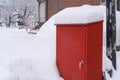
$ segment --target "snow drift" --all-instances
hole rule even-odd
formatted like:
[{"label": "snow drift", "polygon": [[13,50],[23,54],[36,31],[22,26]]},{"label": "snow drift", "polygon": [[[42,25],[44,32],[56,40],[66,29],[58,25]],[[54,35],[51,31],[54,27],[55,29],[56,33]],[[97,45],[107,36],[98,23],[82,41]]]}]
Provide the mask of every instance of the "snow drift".
[{"label": "snow drift", "polygon": [[75,7],[67,8],[58,13],[55,20],[55,24],[85,24],[99,21],[103,20],[103,14],[104,16],[103,11],[105,11],[105,7],[101,5],[99,6],[84,5],[80,7]]}]

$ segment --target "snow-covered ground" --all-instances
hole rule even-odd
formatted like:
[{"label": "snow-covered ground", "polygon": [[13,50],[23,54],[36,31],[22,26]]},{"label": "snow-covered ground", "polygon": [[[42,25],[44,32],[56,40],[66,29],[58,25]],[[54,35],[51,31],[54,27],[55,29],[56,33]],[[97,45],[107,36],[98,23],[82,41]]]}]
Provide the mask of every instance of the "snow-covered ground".
[{"label": "snow-covered ground", "polygon": [[[57,15],[61,15],[62,14],[62,11],[56,15],[52,17],[41,27],[40,31],[37,33],[37,35],[34,34],[28,34],[25,29],[22,29],[21,30],[16,28],[0,28],[0,80],[62,80],[61,77],[59,75],[58,71],[57,71],[57,67],[56,67],[56,28],[54,24],[55,24],[55,18]],[[107,74],[107,80],[119,80],[120,79],[119,74],[120,74],[120,52],[117,52],[117,71],[114,71],[113,78],[112,79],[108,76],[108,74]],[[118,14],[120,14],[119,12],[117,12],[117,22],[120,22],[118,21],[118,18],[120,18],[120,16]],[[104,35],[105,35],[105,25],[104,25]],[[117,33],[119,33],[118,29],[119,30],[119,28],[117,27],[117,30],[118,32]],[[88,6],[90,8],[88,5],[85,8],[87,9]],[[117,37],[118,38],[118,42],[120,41],[119,38]],[[119,26],[118,23],[117,23],[117,26]],[[104,7],[105,8],[103,5],[101,8]],[[89,23],[90,21],[87,20]],[[105,13],[105,11],[102,12]],[[92,20],[94,20],[93,17]],[[104,42],[105,42],[105,39],[104,39]],[[104,43],[104,46],[105,46],[105,43]],[[66,13],[67,11],[65,11]],[[101,19],[101,17],[100,18]],[[105,38],[105,36],[104,37]],[[105,64],[106,65],[106,63]]]},{"label": "snow-covered ground", "polygon": [[117,53],[117,70],[115,71],[114,69],[113,73],[113,77],[111,79],[107,73],[106,75],[106,80],[119,80],[120,78],[120,51],[118,52]]},{"label": "snow-covered ground", "polygon": [[119,80],[120,78],[120,52],[117,52],[117,71],[114,72],[113,77],[112,79],[107,79],[110,80]]},{"label": "snow-covered ground", "polygon": [[28,34],[25,29],[20,29],[22,30],[11,28],[0,28],[0,37],[1,35],[0,42],[0,80],[61,80],[61,79],[57,70],[56,63],[56,57],[55,51],[56,53],[55,45],[56,47],[55,40],[55,35],[56,37],[55,30],[54,21],[54,17],[52,18],[46,22],[38,33],[37,35],[33,34]]}]

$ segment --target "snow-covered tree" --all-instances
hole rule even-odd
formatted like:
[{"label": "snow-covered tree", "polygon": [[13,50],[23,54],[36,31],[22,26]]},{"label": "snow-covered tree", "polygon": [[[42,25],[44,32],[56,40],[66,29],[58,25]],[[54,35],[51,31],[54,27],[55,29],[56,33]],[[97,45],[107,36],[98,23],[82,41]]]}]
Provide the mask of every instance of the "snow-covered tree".
[{"label": "snow-covered tree", "polygon": [[[10,23],[13,21],[11,20],[15,20],[17,22],[17,21],[22,20],[24,25],[28,25],[29,21],[28,23],[29,19],[29,17],[30,19],[32,15],[33,16],[35,20],[37,17],[37,1],[35,0],[0,0],[1,1],[3,2],[0,4],[1,5],[5,7],[2,7],[2,9],[1,13],[8,27],[9,25],[10,27]],[[11,18],[15,18],[13,17],[17,15],[18,16],[18,20],[17,18],[16,20]],[[5,4],[2,4],[3,3]]]}]

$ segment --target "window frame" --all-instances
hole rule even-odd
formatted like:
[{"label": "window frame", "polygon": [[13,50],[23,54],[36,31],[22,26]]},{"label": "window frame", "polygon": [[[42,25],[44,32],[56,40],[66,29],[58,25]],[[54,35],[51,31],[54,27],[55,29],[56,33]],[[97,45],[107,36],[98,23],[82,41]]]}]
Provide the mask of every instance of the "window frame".
[{"label": "window frame", "polygon": [[106,0],[101,0],[101,4],[106,5]]}]

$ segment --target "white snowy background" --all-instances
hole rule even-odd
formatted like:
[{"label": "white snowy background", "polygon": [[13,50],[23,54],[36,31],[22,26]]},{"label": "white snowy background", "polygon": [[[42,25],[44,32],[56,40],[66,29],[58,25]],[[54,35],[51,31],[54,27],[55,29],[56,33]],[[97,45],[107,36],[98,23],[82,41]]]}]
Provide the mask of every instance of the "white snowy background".
[{"label": "white snowy background", "polygon": [[[55,18],[58,17],[67,12],[69,13],[72,11],[73,12],[79,9],[84,11],[84,10],[93,8],[92,6],[86,5],[82,7],[84,8],[79,7],[69,8],[64,10],[50,18],[41,28],[37,33],[37,35],[32,34],[28,34],[25,29],[12,28],[0,27],[0,80],[62,80],[62,79],[59,75],[56,65],[56,26],[53,24],[55,24]],[[112,68],[111,63],[107,58],[105,55],[105,26],[105,20],[104,22],[104,26],[103,35],[104,39],[103,40],[104,44],[103,45],[103,70],[105,70],[107,68]],[[119,80],[120,78],[120,52],[117,52],[117,71],[114,71],[113,74],[113,78],[110,78],[108,74],[106,74],[107,76],[107,80]],[[117,12],[117,43],[119,46],[120,42],[120,37],[119,39],[120,31],[120,27],[119,29],[120,24],[118,23],[120,20],[120,12]],[[95,9],[102,10],[102,15],[104,16],[104,21],[105,19],[105,6],[95,6],[94,5]],[[94,14],[98,15],[98,18],[94,19],[94,17],[92,20],[94,21],[101,20],[103,16],[99,17],[100,14]],[[88,19],[83,21],[84,20],[80,20],[86,23],[86,22],[88,23],[92,21],[90,20],[92,19],[88,17]],[[60,23],[59,19],[56,23]],[[88,14],[84,14],[84,16]],[[91,11],[94,12],[94,11],[95,10]],[[79,20],[75,21],[78,22],[78,21]],[[72,18],[72,15],[71,16]]]},{"label": "white snowy background", "polygon": [[[4,26],[9,26],[13,27],[14,25],[14,27],[18,25],[14,23],[18,23],[16,22],[19,21],[24,22],[25,25],[29,25],[29,27],[31,23],[36,21],[37,19],[37,14],[38,16],[37,11],[38,11],[37,8],[37,4],[38,6],[37,0],[0,0],[0,22],[3,22],[4,24]],[[19,19],[18,17],[19,15]],[[9,24],[10,22],[10,26]]]}]

